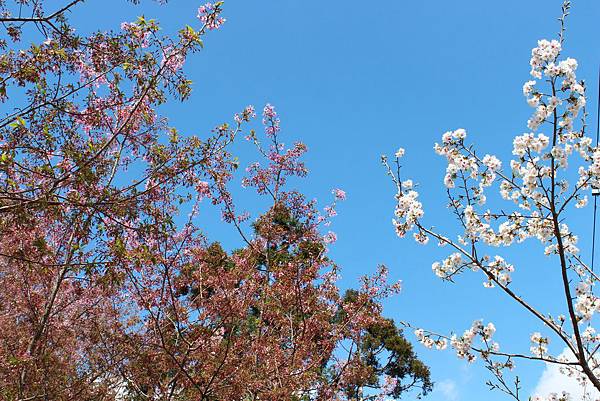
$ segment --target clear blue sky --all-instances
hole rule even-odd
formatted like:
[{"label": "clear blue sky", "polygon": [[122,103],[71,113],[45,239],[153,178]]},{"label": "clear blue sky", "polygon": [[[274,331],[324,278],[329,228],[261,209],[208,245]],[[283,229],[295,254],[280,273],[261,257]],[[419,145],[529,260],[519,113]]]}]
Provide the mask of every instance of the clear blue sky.
[{"label": "clear blue sky", "polygon": [[[406,148],[405,172],[420,184],[428,223],[450,228],[442,183],[445,162],[433,153],[432,146],[446,130],[464,127],[482,152],[495,152],[507,163],[514,135],[524,133],[530,110],[521,94],[522,83],[529,79],[529,54],[538,39],[555,37],[561,0],[450,1],[446,0],[399,1],[309,0],[228,0],[224,5],[227,22],[220,31],[210,33],[205,39],[206,48],[185,66],[195,84],[190,102],[170,105],[163,111],[182,132],[202,134],[251,103],[259,109],[268,101],[277,107],[288,142],[302,139],[309,147],[307,163],[312,175],[300,187],[325,204],[332,186],[345,189],[349,195],[332,227],[340,237],[330,253],[343,269],[343,286],[355,285],[357,276],[374,271],[378,263],[388,264],[393,279],[403,279],[404,292],[386,303],[386,315],[440,331],[465,330],[474,319],[488,317],[497,324],[497,337],[506,350],[528,351],[530,331],[543,330],[498,292],[481,287],[481,276],[465,276],[455,285],[440,282],[430,270],[431,263],[445,254],[434,245],[423,247],[395,237],[391,224],[394,191],[378,161],[382,153],[392,154],[399,145]],[[159,20],[167,32],[183,24],[197,24],[195,17],[199,2],[174,0],[164,7],[146,0],[136,7],[117,0],[90,0],[74,14],[90,27],[118,28],[118,23],[141,14]],[[580,60],[579,78],[585,78],[593,94],[589,103],[594,118],[599,54],[600,1],[575,0],[569,20],[565,53]],[[483,383],[487,374],[480,364],[468,366],[450,351],[433,353],[416,344],[419,355],[430,365],[435,382],[453,381],[457,387],[456,399],[438,389],[428,400],[503,400],[502,394],[489,392]],[[555,312],[561,301],[548,296],[558,283],[550,279],[539,279],[538,272],[555,272],[551,259],[530,256],[539,249],[528,244],[509,254],[517,269],[514,285],[547,312]],[[576,229],[580,229],[582,249],[589,249],[588,224],[592,212],[589,208],[574,216]],[[543,369],[541,365],[519,365],[526,392],[534,387]],[[233,236],[233,231],[207,216],[207,233],[211,239],[223,240]],[[244,193],[241,199],[251,209],[254,198]]]}]

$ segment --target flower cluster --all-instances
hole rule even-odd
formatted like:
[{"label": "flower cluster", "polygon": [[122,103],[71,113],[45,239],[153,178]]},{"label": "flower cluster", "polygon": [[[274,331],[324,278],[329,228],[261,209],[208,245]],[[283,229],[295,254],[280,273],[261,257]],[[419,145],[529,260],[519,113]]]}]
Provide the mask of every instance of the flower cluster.
[{"label": "flower cluster", "polygon": [[477,184],[472,186],[471,199],[479,204],[483,204],[487,201],[484,192],[484,188],[492,185],[497,177],[497,173],[501,170],[502,163],[496,156],[487,154],[481,159],[470,152],[465,146],[464,142],[467,136],[466,132],[463,128],[452,131],[449,131],[443,134],[441,144],[436,143],[434,147],[435,152],[439,155],[445,156],[448,163],[444,180],[444,185],[449,189],[456,187],[456,181],[459,177],[462,185],[466,185],[467,180],[475,180]]},{"label": "flower cluster", "polygon": [[530,401],[574,401],[570,395],[570,394],[563,390],[560,394],[556,393],[551,393],[547,396],[545,397],[537,395],[533,396]]},{"label": "flower cluster", "polygon": [[537,357],[543,357],[547,352],[547,346],[549,343],[549,339],[543,336],[538,332],[534,332],[530,338],[532,345],[530,348],[532,354]]},{"label": "flower cluster", "polygon": [[592,283],[583,281],[578,284],[576,291],[577,295],[575,305],[575,309],[579,317],[583,321],[590,321],[596,312],[600,311],[600,299],[592,293],[591,289]]},{"label": "flower cluster", "polygon": [[418,192],[411,190],[401,191],[396,196],[397,203],[395,211],[395,217],[393,221],[398,237],[404,237],[408,231],[412,229],[419,218],[423,217],[424,213],[421,202],[417,200],[418,196]]},{"label": "flower cluster", "polygon": [[513,141],[513,149],[512,154],[521,157],[525,157],[526,154],[531,154],[531,152],[539,154],[549,145],[550,139],[546,135],[542,134],[537,134],[537,136],[532,133],[526,133],[522,135],[515,137]]},{"label": "flower cluster", "polygon": [[330,231],[323,237],[323,241],[327,244],[332,244],[336,242],[337,240],[337,236],[334,232]]},{"label": "flower cluster", "polygon": [[129,36],[139,44],[141,48],[147,48],[149,45],[149,39],[151,34],[150,30],[144,28],[139,24],[124,22],[121,25],[121,29],[132,36]]},{"label": "flower cluster", "polygon": [[[487,353],[499,351],[499,344],[493,341],[492,338],[496,330],[495,325],[490,322],[485,326],[481,320],[473,321],[473,325],[460,336],[454,335],[450,336],[450,344],[455,351],[458,357],[462,359],[466,359],[470,362],[474,362],[477,358],[475,353],[479,352],[475,346],[475,340],[479,337]],[[448,344],[448,340],[446,337],[428,332],[422,329],[417,329],[413,332],[419,342],[428,348],[435,348],[439,350],[445,350]]]},{"label": "flower cluster", "polygon": [[346,192],[340,189],[333,189],[332,192],[335,198],[335,200],[339,200],[342,201],[346,200]]},{"label": "flower cluster", "polygon": [[440,336],[436,336],[435,339],[431,334],[427,333],[422,329],[415,329],[414,333],[418,341],[426,347],[430,349],[435,348],[439,350],[443,350],[447,348],[448,343],[447,339]]},{"label": "flower cluster", "polygon": [[[514,272],[514,266],[508,263],[500,256],[497,255],[487,264],[486,269],[489,273],[491,275],[485,283],[484,281],[484,286],[488,288],[493,288],[494,284],[492,278],[499,283],[504,286],[508,285],[512,281],[511,277],[511,273]],[[483,259],[489,259],[487,257]]]},{"label": "flower cluster", "polygon": [[180,49],[178,49],[172,46],[167,46],[164,50],[163,58],[160,65],[174,73],[181,69],[183,67],[185,60],[185,56]]},{"label": "flower cluster", "polygon": [[209,30],[214,30],[220,28],[222,24],[226,22],[226,20],[219,16],[221,10],[220,8],[221,2],[219,2],[214,4],[210,3],[206,3],[205,5],[199,7],[197,17]]},{"label": "flower cluster", "polygon": [[542,70],[544,66],[555,61],[557,58],[561,50],[561,45],[559,41],[555,40],[550,41],[543,39],[538,41],[538,46],[532,49],[530,62],[531,70],[531,75],[539,79],[542,79]]},{"label": "flower cluster", "polygon": [[280,120],[277,116],[277,114],[273,106],[267,103],[263,110],[263,124],[265,127],[265,133],[269,136],[273,136],[277,134],[280,130]]},{"label": "flower cluster", "polygon": [[[511,162],[503,163],[497,156],[476,152],[475,147],[466,143],[467,133],[463,128],[446,132],[433,149],[447,160],[444,182],[449,208],[457,220],[461,231],[454,237],[424,226],[423,221],[413,217],[423,210],[416,191],[407,189],[400,177],[398,159],[405,153],[401,147],[396,154],[398,169],[394,174],[384,158],[390,176],[398,188],[395,215],[403,219],[393,221],[396,231],[402,237],[411,229],[418,241],[422,236],[438,239],[440,246],[447,245],[453,250],[445,259],[432,263],[432,270],[440,278],[451,281],[463,271],[478,271],[485,276],[484,287],[495,287],[524,307],[571,350],[584,354],[569,358],[548,354],[549,337],[534,332],[530,338],[533,357],[520,352],[499,354],[496,343],[489,341],[494,331],[493,326],[487,330],[478,321],[460,336],[453,336],[450,342],[459,357],[472,361],[478,354],[488,369],[498,380],[498,386],[489,384],[514,396],[501,372],[505,368],[512,368],[514,359],[539,359],[560,363],[561,372],[575,378],[578,382],[600,390],[600,363],[595,356],[600,340],[593,325],[593,317],[600,309],[600,298],[592,291],[599,278],[584,260],[579,248],[579,236],[566,224],[571,215],[588,204],[588,190],[600,187],[600,149],[586,133],[585,85],[575,77],[579,65],[574,58],[561,58],[563,29],[559,40],[540,40],[532,51],[530,61],[532,79],[523,84],[522,91],[533,112],[527,122],[527,131],[513,138]],[[523,287],[511,286],[515,267],[501,256],[489,251],[489,247],[510,246],[530,239],[539,242],[539,247],[563,284],[563,295],[567,299],[570,318],[560,315],[556,319],[533,306],[519,293]],[[422,329],[414,332],[420,342],[430,348],[435,347],[435,337]],[[568,393],[532,398],[539,401],[564,401],[569,399]],[[569,11],[569,1],[564,1],[561,24]],[[499,199],[489,199],[492,186],[497,186]],[[550,270],[544,265],[544,276]],[[474,345],[478,337],[482,345]],[[499,358],[509,359],[500,363]]]},{"label": "flower cluster", "polygon": [[492,322],[484,326],[482,320],[476,320],[469,329],[465,330],[462,336],[453,335],[450,342],[452,347],[454,348],[458,357],[462,359],[467,359],[467,361],[472,362],[476,361],[476,356],[472,350],[475,339],[479,336],[486,344],[491,344],[490,346],[493,351],[498,351],[499,345],[491,341],[492,337],[496,330]]},{"label": "flower cluster", "polygon": [[460,271],[466,264],[463,260],[461,253],[455,252],[450,255],[441,262],[441,263],[436,261],[432,265],[432,269],[435,274],[439,277],[445,279],[450,279],[454,275]]},{"label": "flower cluster", "polygon": [[243,110],[241,114],[236,113],[234,116],[234,120],[239,124],[243,122],[247,122],[256,117],[255,108],[251,105],[249,105]]}]

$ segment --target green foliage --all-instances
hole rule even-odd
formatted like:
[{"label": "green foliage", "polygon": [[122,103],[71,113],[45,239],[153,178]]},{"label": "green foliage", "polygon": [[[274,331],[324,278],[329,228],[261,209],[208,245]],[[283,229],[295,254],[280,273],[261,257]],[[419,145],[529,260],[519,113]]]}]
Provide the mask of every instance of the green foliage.
[{"label": "green foliage", "polygon": [[[404,336],[402,330],[397,327],[392,319],[381,318],[375,323],[370,325],[362,336],[360,342],[357,346],[357,351],[363,364],[370,369],[370,376],[364,381],[347,388],[347,394],[350,399],[355,399],[364,388],[381,388],[381,376],[387,376],[397,381],[388,395],[396,399],[400,398],[402,394],[411,389],[419,389],[418,399],[426,395],[434,388],[429,369],[416,355],[411,344]],[[344,302],[356,302],[359,296],[359,292],[355,290],[347,290],[344,296]],[[346,311],[340,310],[336,316],[340,321],[346,318]]]}]

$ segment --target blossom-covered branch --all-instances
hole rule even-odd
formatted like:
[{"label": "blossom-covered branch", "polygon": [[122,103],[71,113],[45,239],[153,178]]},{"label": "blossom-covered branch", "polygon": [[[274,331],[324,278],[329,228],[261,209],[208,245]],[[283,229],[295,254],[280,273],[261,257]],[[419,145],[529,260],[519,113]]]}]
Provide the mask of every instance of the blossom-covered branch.
[{"label": "blossom-covered branch", "polygon": [[[600,186],[600,150],[585,133],[586,102],[585,83],[576,79],[577,61],[561,55],[564,38],[565,21],[571,3],[564,1],[559,38],[555,40],[540,40],[531,53],[530,63],[532,79],[523,84],[523,94],[534,111],[527,123],[529,131],[514,138],[512,145],[513,159],[505,165],[497,156],[489,154],[482,156],[467,141],[467,132],[463,128],[446,132],[434,148],[437,154],[446,158],[447,166],[444,181],[452,214],[457,218],[461,232],[459,236],[444,234],[425,223],[424,209],[411,180],[401,180],[399,159],[405,154],[403,150],[397,153],[392,164],[385,156],[382,160],[397,189],[394,226],[399,237],[403,237],[411,231],[417,241],[426,244],[432,238],[441,246],[450,246],[454,251],[445,259],[432,264],[433,273],[445,280],[454,281],[465,271],[482,272],[484,279],[483,286],[490,288],[497,287],[540,323],[540,330],[549,331],[543,335],[538,332],[531,334],[531,357],[524,352],[500,352],[497,346],[487,346],[487,336],[478,325],[457,340],[451,341],[459,356],[473,360],[477,353],[497,380],[489,385],[506,393],[515,399],[520,399],[518,376],[515,386],[509,387],[501,371],[512,367],[516,357],[559,364],[564,373],[577,377],[580,382],[600,390],[600,362],[596,354],[600,338],[593,327],[593,317],[600,308],[600,299],[592,292],[598,278],[583,260],[578,245],[578,237],[566,224],[573,209],[587,206],[589,190]],[[518,261],[509,261],[495,249],[535,240],[543,246],[543,253],[555,263],[557,277],[561,282],[565,314],[554,317],[544,312],[542,300],[529,301],[512,286],[514,270],[534,268],[519,265]],[[568,359],[551,356],[547,346],[551,338],[559,340],[574,356]],[[430,347],[445,338],[417,331],[418,339]],[[472,339],[479,335],[486,346],[482,348],[472,347]],[[498,198],[489,203],[490,189],[496,189]],[[509,366],[493,360],[498,357],[510,358]],[[488,203],[496,205],[505,202],[501,209],[485,208]]]}]

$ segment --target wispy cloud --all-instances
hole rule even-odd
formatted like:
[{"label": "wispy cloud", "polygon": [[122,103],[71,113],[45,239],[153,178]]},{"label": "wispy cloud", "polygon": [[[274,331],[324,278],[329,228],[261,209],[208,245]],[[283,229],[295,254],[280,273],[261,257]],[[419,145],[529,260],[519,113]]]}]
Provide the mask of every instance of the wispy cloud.
[{"label": "wispy cloud", "polygon": [[[599,392],[589,386],[585,388],[578,384],[575,378],[569,377],[561,373],[559,365],[555,364],[546,364],[546,367],[542,374],[532,395],[546,396],[552,393],[561,393],[563,390],[571,395],[571,399],[576,400],[596,399],[600,396]],[[560,356],[567,356],[572,358],[574,356],[570,351],[566,350]]]},{"label": "wispy cloud", "polygon": [[455,381],[448,379],[436,383],[434,393],[438,393],[444,397],[443,399],[447,401],[459,401],[459,396],[458,387]]}]

